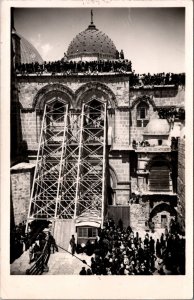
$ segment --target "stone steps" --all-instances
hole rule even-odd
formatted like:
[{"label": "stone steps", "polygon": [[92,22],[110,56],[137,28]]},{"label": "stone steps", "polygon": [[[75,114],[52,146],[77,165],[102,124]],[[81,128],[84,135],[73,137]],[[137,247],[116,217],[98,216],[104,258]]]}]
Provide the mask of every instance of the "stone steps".
[{"label": "stone steps", "polygon": [[13,275],[24,275],[26,274],[26,270],[31,267],[33,263],[29,264],[29,250],[28,250],[24,252],[23,253],[23,254],[11,264],[10,269],[10,274]]}]

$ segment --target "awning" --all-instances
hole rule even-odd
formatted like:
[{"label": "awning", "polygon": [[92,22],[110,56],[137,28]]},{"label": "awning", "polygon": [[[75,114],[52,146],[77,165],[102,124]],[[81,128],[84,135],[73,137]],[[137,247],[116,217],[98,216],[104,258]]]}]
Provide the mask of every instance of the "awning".
[{"label": "awning", "polygon": [[90,221],[82,221],[74,224],[76,225],[74,226],[78,227],[85,226],[98,227],[98,228],[102,225],[98,222]]}]

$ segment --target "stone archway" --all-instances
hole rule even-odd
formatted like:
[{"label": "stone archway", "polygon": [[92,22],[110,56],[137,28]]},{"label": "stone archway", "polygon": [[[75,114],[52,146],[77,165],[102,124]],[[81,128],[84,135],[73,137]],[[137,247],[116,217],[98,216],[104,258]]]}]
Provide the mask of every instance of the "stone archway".
[{"label": "stone archway", "polygon": [[176,217],[177,215],[177,213],[174,207],[171,205],[164,202],[155,206],[150,213],[149,220],[149,221],[154,223],[155,224],[155,228],[161,229],[166,227],[169,229],[170,222],[172,217]]},{"label": "stone archway", "polygon": [[76,108],[80,110],[83,103],[88,103],[92,101],[96,100],[102,103],[106,103],[107,105],[107,124],[108,131],[111,136],[112,137],[108,140],[114,140],[115,136],[115,108],[116,108],[118,104],[117,103],[116,97],[112,90],[107,86],[106,85],[99,82],[90,82],[83,85],[75,91],[75,98]]},{"label": "stone archway", "polygon": [[48,84],[39,90],[33,100],[33,105],[32,103],[33,108],[37,111],[43,111],[44,109],[44,107],[47,101],[51,101],[52,99],[56,98],[64,102],[69,104],[70,107],[74,107],[74,94],[72,90],[68,87],[61,84]]},{"label": "stone archway", "polygon": [[96,99],[102,102],[107,103],[107,107],[110,108],[115,109],[113,108],[117,107],[117,102],[116,97],[112,90],[107,86],[106,85],[99,82],[90,82],[83,85],[75,92],[76,106],[80,108],[83,102],[84,103],[88,103],[86,102],[93,100],[91,99]]},{"label": "stone archway", "polygon": [[61,84],[48,84],[39,90],[33,100],[33,109],[35,110],[36,114],[36,140],[38,144],[38,142],[40,137],[42,120],[43,120],[43,115],[45,104],[48,103],[48,104],[53,103],[53,104],[57,102],[65,104],[68,104],[70,108],[74,106],[74,95],[73,91],[69,88]]},{"label": "stone archway", "polygon": [[139,97],[138,97],[135,99],[133,101],[130,107],[130,109],[132,109],[136,106],[142,103],[146,103],[147,105],[151,105],[153,108],[153,110],[156,110],[156,105],[153,99],[152,98],[152,97],[144,95]]}]

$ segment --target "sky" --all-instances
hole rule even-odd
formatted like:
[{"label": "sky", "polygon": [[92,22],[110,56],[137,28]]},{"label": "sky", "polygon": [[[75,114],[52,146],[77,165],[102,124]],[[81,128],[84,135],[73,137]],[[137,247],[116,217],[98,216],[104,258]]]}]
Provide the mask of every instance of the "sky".
[{"label": "sky", "polygon": [[[173,73],[185,72],[185,12],[184,8],[128,8],[121,7],[117,8],[93,8],[93,15],[94,23],[98,29],[107,34],[112,40],[119,51],[123,48],[125,58],[132,61],[132,68],[136,73],[140,73],[175,72]],[[86,29],[90,23],[90,8],[15,8],[14,17],[14,24],[16,31],[32,43],[37,49],[44,60],[49,61],[60,60],[63,56],[64,52],[67,52],[68,46],[73,38],[80,32]]]}]

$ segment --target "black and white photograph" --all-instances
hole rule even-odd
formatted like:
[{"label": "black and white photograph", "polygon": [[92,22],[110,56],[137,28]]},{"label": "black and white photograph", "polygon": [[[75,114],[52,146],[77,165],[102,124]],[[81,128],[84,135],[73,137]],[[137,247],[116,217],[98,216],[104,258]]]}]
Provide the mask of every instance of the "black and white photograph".
[{"label": "black and white photograph", "polygon": [[[186,42],[186,8],[183,4],[179,6],[117,7],[105,6],[59,7],[19,6],[10,6],[10,54],[10,104],[9,119],[10,165],[9,176],[10,194],[5,201],[10,202],[9,217],[9,274],[13,280],[19,275],[26,275],[21,277],[35,280],[56,278],[48,275],[76,275],[87,282],[91,278],[99,278],[103,280],[107,278],[133,278],[159,278],[183,278],[188,274],[186,250],[188,246],[186,186],[186,152],[187,139],[192,139],[192,131],[188,135],[186,100],[192,102],[187,93]],[[74,276],[60,277],[73,280]]]}]

